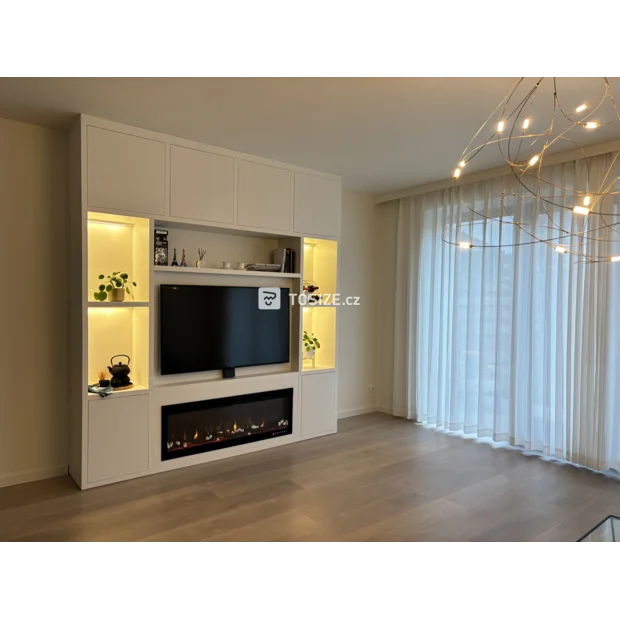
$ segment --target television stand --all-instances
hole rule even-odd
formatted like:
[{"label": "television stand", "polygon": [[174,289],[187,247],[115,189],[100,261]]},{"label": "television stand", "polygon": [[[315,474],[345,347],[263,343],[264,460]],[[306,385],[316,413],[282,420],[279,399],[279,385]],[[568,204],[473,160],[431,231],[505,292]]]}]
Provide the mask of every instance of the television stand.
[{"label": "television stand", "polygon": [[235,378],[235,368],[233,367],[228,367],[223,369],[223,377],[224,379]]}]

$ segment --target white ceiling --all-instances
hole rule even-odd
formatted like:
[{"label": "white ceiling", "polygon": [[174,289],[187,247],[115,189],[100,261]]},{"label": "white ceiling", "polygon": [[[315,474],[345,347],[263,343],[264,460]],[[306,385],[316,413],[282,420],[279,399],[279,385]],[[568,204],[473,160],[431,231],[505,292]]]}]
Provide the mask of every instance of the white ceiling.
[{"label": "white ceiling", "polygon": [[[75,113],[84,113],[169,134],[341,175],[345,185],[375,193],[387,192],[448,178],[468,142],[491,112],[516,82],[515,78],[0,78],[0,116],[57,127],[66,127]],[[602,81],[592,78],[560,78],[558,82],[564,105],[571,106],[602,93]],[[620,137],[620,122],[583,134],[588,143],[600,142]],[[496,153],[478,158],[467,171],[500,165],[502,159]],[[552,82],[548,81],[547,95],[551,93]]]}]

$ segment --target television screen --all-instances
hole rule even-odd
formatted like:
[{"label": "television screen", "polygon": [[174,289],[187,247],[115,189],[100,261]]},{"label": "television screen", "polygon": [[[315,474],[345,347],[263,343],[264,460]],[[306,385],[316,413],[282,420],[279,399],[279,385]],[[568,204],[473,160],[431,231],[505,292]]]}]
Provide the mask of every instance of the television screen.
[{"label": "television screen", "polygon": [[160,285],[160,363],[162,375],[194,372],[270,364],[285,363],[289,361],[289,288],[281,288],[281,304],[279,310],[259,309],[259,289],[254,287],[199,286],[188,285]]}]

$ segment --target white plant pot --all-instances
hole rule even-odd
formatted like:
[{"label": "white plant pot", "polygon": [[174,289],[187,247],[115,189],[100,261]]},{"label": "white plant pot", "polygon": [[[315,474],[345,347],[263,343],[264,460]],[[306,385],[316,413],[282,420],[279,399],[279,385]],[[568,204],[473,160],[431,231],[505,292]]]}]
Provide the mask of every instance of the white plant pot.
[{"label": "white plant pot", "polygon": [[125,297],[125,288],[120,288],[114,287],[109,293],[109,298],[111,302],[120,302],[124,301]]},{"label": "white plant pot", "polygon": [[304,349],[303,354],[303,359],[310,359],[314,358],[316,351],[317,350],[310,350],[309,352]]}]

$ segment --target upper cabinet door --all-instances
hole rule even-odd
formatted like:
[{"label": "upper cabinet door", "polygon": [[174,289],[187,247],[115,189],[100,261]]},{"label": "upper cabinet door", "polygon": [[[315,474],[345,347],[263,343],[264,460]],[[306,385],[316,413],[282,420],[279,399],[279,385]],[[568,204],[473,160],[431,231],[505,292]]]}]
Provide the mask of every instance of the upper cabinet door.
[{"label": "upper cabinet door", "polygon": [[317,235],[337,238],[339,236],[341,203],[341,185],[340,181],[327,178],[300,173],[295,173],[294,226],[295,232],[311,235]]},{"label": "upper cabinet door", "polygon": [[287,170],[266,165],[240,160],[238,173],[237,216],[237,224],[256,228],[286,231],[291,231],[292,209],[292,173]]},{"label": "upper cabinet door", "polygon": [[166,143],[95,127],[89,126],[87,136],[87,199],[89,207],[161,215],[166,214]]},{"label": "upper cabinet door", "polygon": [[212,222],[232,224],[234,220],[234,158],[172,145],[171,150],[171,216]]}]

